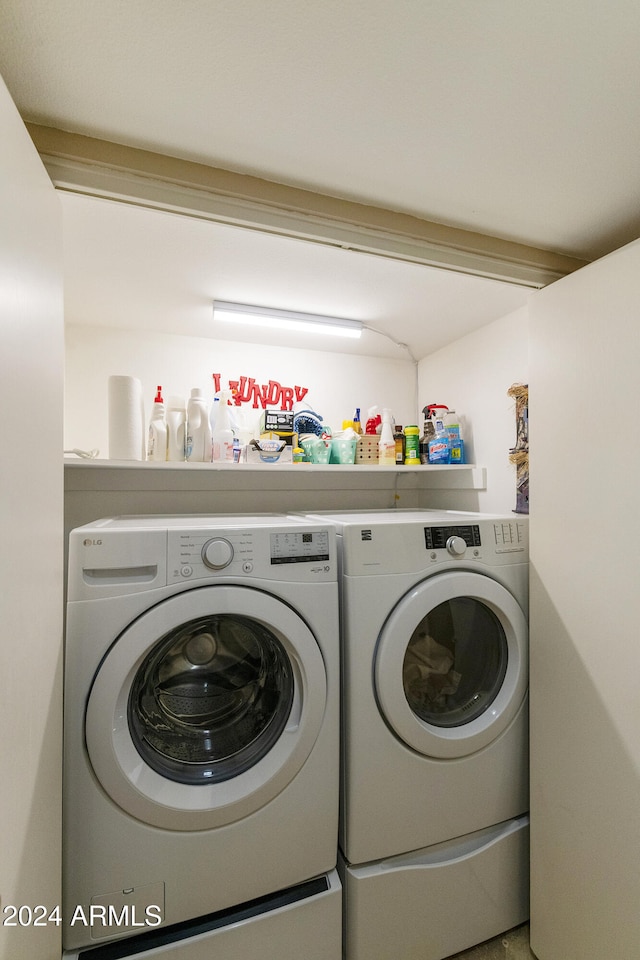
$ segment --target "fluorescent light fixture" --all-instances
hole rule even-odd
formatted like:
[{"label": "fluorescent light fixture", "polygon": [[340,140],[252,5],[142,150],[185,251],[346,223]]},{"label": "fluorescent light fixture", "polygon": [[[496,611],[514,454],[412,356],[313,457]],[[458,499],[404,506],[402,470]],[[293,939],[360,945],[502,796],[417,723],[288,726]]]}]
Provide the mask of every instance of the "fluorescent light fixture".
[{"label": "fluorescent light fixture", "polygon": [[280,329],[354,338],[361,337],[363,325],[360,321],[337,318],[320,315],[220,301],[213,301],[214,320],[241,324],[256,325],[273,329]]}]

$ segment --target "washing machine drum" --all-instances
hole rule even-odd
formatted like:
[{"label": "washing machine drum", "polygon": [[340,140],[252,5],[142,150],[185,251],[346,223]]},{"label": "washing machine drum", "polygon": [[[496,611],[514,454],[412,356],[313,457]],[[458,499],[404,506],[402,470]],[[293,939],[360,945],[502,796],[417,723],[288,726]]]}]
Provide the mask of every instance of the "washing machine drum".
[{"label": "washing machine drum", "polygon": [[375,683],[380,709],[392,731],[409,746],[425,756],[444,759],[466,756],[485,747],[503,733],[522,708],[528,689],[528,628],[524,614],[513,596],[500,583],[480,574],[457,571],[438,575],[421,583],[402,598],[389,617],[381,633],[376,650]]},{"label": "washing machine drum", "polygon": [[321,652],[307,624],[287,605],[269,594],[249,588],[220,585],[194,589],[163,601],[130,625],[111,647],[94,680],[86,710],[86,742],[90,762],[105,792],[123,809],[144,822],[170,829],[195,830],[219,826],[247,816],[267,803],[289,783],[307,759],[319,734],[326,703],[326,676]]}]

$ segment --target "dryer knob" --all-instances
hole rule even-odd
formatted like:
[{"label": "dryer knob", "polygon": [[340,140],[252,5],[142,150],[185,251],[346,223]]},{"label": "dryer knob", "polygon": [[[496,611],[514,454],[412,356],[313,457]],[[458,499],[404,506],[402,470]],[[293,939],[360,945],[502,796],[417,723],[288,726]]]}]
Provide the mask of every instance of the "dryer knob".
[{"label": "dryer knob", "polygon": [[456,557],[463,556],[466,550],[467,545],[464,539],[458,536],[450,536],[446,543],[446,548],[450,554]]},{"label": "dryer knob", "polygon": [[232,545],[228,540],[221,538],[214,538],[206,542],[202,550],[202,557],[205,564],[209,567],[215,570],[223,569],[231,563],[234,555],[234,550]]}]

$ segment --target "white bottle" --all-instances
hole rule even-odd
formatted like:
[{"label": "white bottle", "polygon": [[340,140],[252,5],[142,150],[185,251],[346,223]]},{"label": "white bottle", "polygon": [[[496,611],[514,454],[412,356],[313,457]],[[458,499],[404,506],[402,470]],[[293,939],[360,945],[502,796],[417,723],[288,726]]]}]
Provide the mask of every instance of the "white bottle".
[{"label": "white bottle", "polygon": [[220,399],[216,406],[215,427],[212,436],[212,454],[211,458],[213,462],[233,462],[233,452],[234,434],[231,428],[230,411],[228,403],[229,393],[223,390],[220,395]]},{"label": "white bottle", "polygon": [[382,426],[378,447],[379,455],[379,465],[396,466],[396,449],[391,414],[387,407],[383,411]]},{"label": "white bottle", "polygon": [[157,392],[154,401],[148,433],[147,460],[152,461],[165,461],[167,458],[167,426],[165,420],[165,410],[161,386],[157,386]]},{"label": "white bottle", "polygon": [[184,399],[177,397],[170,397],[167,403],[166,421],[167,425],[167,460],[172,461],[185,461],[186,424],[186,413]]},{"label": "white bottle", "polygon": [[208,405],[201,388],[193,388],[188,402],[187,413],[187,428],[185,450],[186,460],[193,462],[211,462],[211,430],[210,426]]}]

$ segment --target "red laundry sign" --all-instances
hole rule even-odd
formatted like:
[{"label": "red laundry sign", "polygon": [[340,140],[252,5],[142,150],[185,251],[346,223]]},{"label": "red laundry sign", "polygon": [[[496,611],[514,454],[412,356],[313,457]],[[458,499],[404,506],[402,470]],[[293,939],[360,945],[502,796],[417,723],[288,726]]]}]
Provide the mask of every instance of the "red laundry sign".
[{"label": "red laundry sign", "polygon": [[[232,394],[234,404],[238,406],[250,403],[254,409],[270,407],[288,411],[293,410],[293,404],[301,401],[308,392],[308,388],[299,386],[287,387],[274,380],[270,380],[265,384],[258,384],[254,378],[242,375],[236,380],[228,380],[228,387]],[[221,389],[221,374],[215,372],[212,376],[214,383],[214,392],[218,394]]]}]

